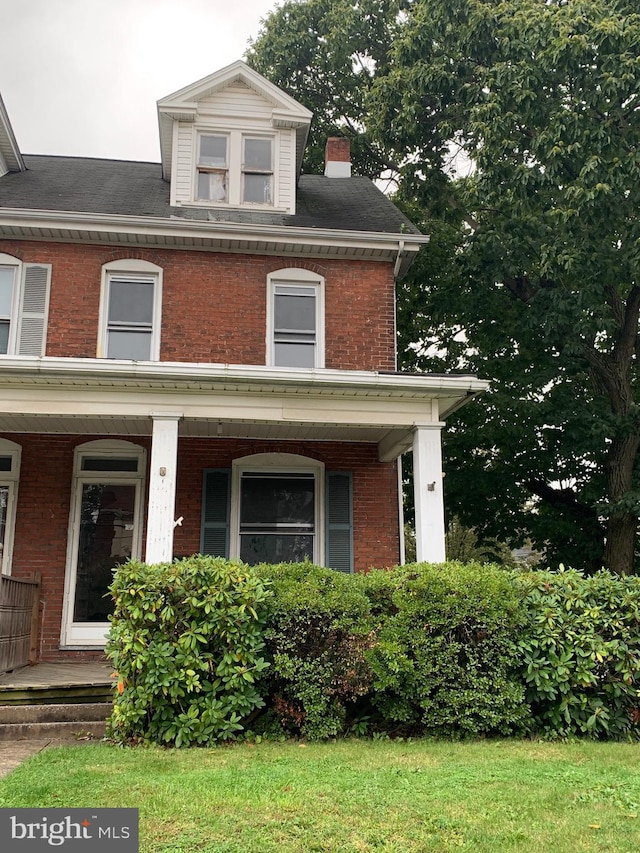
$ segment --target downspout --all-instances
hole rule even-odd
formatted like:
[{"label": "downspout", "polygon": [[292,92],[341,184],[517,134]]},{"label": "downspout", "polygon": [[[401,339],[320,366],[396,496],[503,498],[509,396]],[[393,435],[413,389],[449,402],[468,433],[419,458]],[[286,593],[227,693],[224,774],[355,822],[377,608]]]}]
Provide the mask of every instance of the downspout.
[{"label": "downspout", "polygon": [[394,279],[398,279],[400,269],[400,265],[403,258],[405,245],[405,241],[400,238],[399,243],[398,252],[394,267]]}]

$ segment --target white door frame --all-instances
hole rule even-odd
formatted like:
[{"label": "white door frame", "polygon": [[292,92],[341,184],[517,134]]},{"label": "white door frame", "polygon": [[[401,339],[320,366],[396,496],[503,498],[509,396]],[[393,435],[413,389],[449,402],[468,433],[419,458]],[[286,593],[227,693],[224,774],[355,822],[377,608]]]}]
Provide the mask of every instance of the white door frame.
[{"label": "white door frame", "polygon": [[[67,551],[61,635],[61,648],[104,648],[110,622],[73,622],[80,530],[80,520],[83,486],[87,484],[114,484],[135,486],[134,510],[134,528],[132,536],[132,559],[140,559],[142,551],[142,532],[144,517],[144,484],[146,473],[146,453],[144,448],[131,442],[119,440],[99,440],[79,445],[75,451],[73,484],[67,542]],[[137,459],[137,471],[82,471],[82,460],[88,458]]]}]

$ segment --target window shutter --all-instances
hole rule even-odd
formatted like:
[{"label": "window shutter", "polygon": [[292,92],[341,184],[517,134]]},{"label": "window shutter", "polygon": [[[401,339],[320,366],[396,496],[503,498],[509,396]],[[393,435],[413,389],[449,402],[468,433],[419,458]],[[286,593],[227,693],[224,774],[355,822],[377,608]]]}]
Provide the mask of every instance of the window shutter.
[{"label": "window shutter", "polygon": [[229,520],[230,498],[230,471],[226,469],[209,469],[204,471],[202,510],[201,541],[201,554],[229,558]]},{"label": "window shutter", "polygon": [[16,351],[17,355],[43,356],[45,352],[46,328],[46,323],[48,308],[50,275],[51,269],[49,265],[24,264],[24,278],[20,304],[18,333]]},{"label": "window shutter", "polygon": [[352,477],[351,473],[326,472],[326,562],[327,566],[342,572],[353,572],[353,523],[352,500]]}]

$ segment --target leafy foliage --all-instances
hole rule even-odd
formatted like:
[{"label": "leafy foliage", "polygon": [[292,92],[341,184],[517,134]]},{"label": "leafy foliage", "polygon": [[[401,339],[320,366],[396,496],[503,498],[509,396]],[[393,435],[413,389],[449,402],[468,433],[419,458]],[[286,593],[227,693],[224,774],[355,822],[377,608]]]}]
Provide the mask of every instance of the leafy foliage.
[{"label": "leafy foliage", "polygon": [[261,683],[263,691],[269,695],[273,713],[284,731],[314,739],[320,739],[344,733],[349,727],[357,700],[370,692],[371,677],[365,658],[365,652],[373,642],[368,618],[369,608],[368,601],[353,577],[307,563],[257,566],[256,571],[269,582],[273,592],[265,629],[266,652],[271,664]]},{"label": "leafy foliage", "polygon": [[636,356],[639,312],[640,107],[640,14],[630,0],[421,0],[375,3],[365,0],[308,0],[283,3],[267,20],[248,57],[252,65],[315,111],[315,134],[307,169],[318,170],[322,137],[340,131],[351,137],[356,170],[371,177],[391,177],[398,190],[396,200],[419,226],[433,235],[431,245],[399,288],[398,310],[401,366],[405,369],[472,371],[492,380],[491,391],[453,416],[445,450],[447,500],[452,512],[482,535],[519,542],[529,537],[556,567],[562,561],[595,570],[604,565],[618,573],[632,572],[640,495],[636,461],[640,445]]},{"label": "leafy foliage", "polygon": [[453,735],[509,734],[523,729],[527,715],[523,687],[515,667],[516,637],[523,620],[519,597],[509,574],[495,567],[472,563],[466,566],[452,562],[436,566],[421,564],[399,568],[393,571],[371,571],[362,582],[364,591],[370,599],[373,613],[377,616],[376,642],[366,655],[373,672],[372,703],[387,726],[421,733]]},{"label": "leafy foliage", "polygon": [[134,561],[118,568],[110,590],[116,602],[107,650],[118,676],[113,712],[109,722],[109,735],[118,741],[144,740],[179,746],[232,738],[242,731],[244,718],[264,703],[255,682],[267,665],[261,654],[263,648],[262,621],[268,594],[265,583],[246,565],[217,558],[197,556],[172,563],[152,566]]},{"label": "leafy foliage", "polygon": [[527,686],[527,698],[532,710],[532,730],[550,735],[578,734],[601,738],[616,738],[640,735],[640,578],[617,578],[604,571],[588,579],[575,570],[556,572],[535,572],[523,575],[516,582],[524,592],[523,604],[528,616],[528,624],[519,643],[519,652],[523,660],[523,679]]}]

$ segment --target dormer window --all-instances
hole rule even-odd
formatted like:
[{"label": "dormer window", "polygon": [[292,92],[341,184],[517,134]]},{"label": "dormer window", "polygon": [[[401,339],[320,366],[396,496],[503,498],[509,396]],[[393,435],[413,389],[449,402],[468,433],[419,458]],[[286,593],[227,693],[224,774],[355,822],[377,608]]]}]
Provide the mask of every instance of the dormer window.
[{"label": "dormer window", "polygon": [[263,135],[243,134],[238,131],[232,130],[226,133],[199,132],[197,136],[197,158],[195,188],[195,201],[215,204],[272,206],[274,195],[274,137]]},{"label": "dormer window", "polygon": [[228,201],[228,155],[229,141],[227,135],[218,135],[200,134],[199,139],[199,147],[197,171],[197,199],[223,203]]},{"label": "dormer window", "polygon": [[272,204],[273,165],[272,142],[271,138],[263,138],[244,136],[243,141],[243,201],[249,203]]}]

